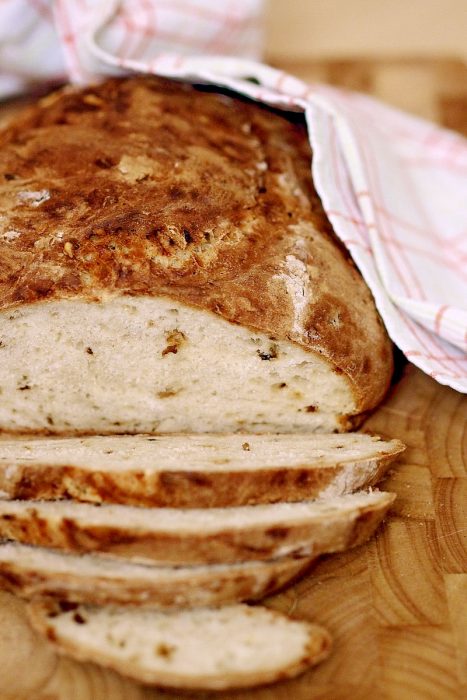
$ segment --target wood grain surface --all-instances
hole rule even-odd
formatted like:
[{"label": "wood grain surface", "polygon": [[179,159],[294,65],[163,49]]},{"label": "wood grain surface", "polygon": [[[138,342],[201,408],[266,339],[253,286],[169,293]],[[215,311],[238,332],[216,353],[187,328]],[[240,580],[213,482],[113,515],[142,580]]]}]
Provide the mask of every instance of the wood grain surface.
[{"label": "wood grain surface", "polygon": [[[467,398],[435,382],[409,364],[381,408],[367,422],[364,428],[390,438],[399,438],[409,446],[406,453],[381,486],[399,495],[386,522],[371,542],[349,552],[323,559],[310,575],[291,588],[267,600],[268,606],[325,625],[334,636],[334,652],[326,662],[295,680],[254,691],[223,693],[223,700],[407,700],[459,700],[467,697]],[[13,629],[12,617],[16,622],[16,636],[0,646],[0,660],[7,659],[0,671],[0,695],[10,674],[9,695],[2,695],[0,700],[162,700],[213,697],[207,694],[173,693],[145,689],[91,664],[79,664],[65,658],[51,658],[40,639],[33,641],[19,606],[0,598],[0,629]],[[375,94],[389,102],[467,134],[467,68],[459,61],[336,61],[280,66],[310,80],[322,80]],[[25,689],[24,678],[38,678],[36,687]]]}]

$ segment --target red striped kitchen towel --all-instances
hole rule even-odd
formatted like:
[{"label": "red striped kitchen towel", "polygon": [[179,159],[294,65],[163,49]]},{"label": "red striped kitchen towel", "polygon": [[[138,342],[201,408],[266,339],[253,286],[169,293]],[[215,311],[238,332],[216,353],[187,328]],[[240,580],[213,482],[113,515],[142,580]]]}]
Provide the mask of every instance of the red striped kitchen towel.
[{"label": "red striped kitchen towel", "polygon": [[312,175],[334,229],[349,250],[371,290],[391,338],[414,364],[443,384],[467,393],[467,141],[458,135],[384,105],[369,97],[321,85],[311,85],[257,62],[261,52],[261,0],[70,0],[0,0],[0,95],[14,94],[38,82],[70,79],[75,82],[90,82],[106,75],[136,71],[226,87],[257,100],[283,109],[304,111],[314,154]]}]

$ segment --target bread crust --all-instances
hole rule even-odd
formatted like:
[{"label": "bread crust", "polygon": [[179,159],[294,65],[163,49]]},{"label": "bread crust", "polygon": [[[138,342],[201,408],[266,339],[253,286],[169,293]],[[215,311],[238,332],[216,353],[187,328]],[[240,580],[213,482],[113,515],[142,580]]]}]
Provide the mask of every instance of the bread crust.
[{"label": "bread crust", "polygon": [[[227,563],[252,560],[269,560],[280,556],[315,557],[321,554],[341,551],[360,544],[370,537],[383,519],[395,497],[393,494],[381,494],[379,502],[354,507],[344,512],[322,513],[319,519],[299,515],[294,522],[255,523],[239,528],[220,524],[215,531],[206,532],[201,523],[199,529],[182,529],[178,532],[151,526],[150,521],[146,527],[134,526],[127,520],[125,511],[115,514],[114,521],[122,524],[107,525],[86,524],[86,515],[73,517],[73,512],[58,516],[40,511],[40,504],[31,503],[22,512],[8,510],[8,503],[0,504],[0,537],[27,544],[81,553],[90,552],[128,559],[170,564],[204,564]],[[155,524],[158,520],[158,511],[154,510],[147,515]]]},{"label": "bread crust", "polygon": [[[170,469],[151,472],[135,469],[124,471],[103,471],[96,468],[85,469],[70,465],[50,465],[46,463],[30,463],[26,465],[5,459],[0,465],[0,490],[4,498],[23,500],[55,500],[63,498],[92,503],[108,503],[152,507],[200,508],[236,506],[311,499],[325,492],[339,495],[377,484],[392,463],[406,448],[401,442],[393,439],[385,449],[378,449],[376,442],[374,458],[354,462],[351,470],[346,462],[336,463],[336,467],[322,467],[313,464],[290,468],[275,467],[240,471],[179,471]],[[349,473],[343,484],[339,487],[339,480],[345,472]]]},{"label": "bread crust", "polygon": [[69,298],[99,301],[114,295],[164,296],[223,317],[229,321],[296,344],[327,359],[332,370],[343,374],[349,381],[355,401],[354,415],[370,410],[380,402],[388,387],[393,368],[391,345],[369,291],[343,247],[337,242],[310,177],[310,152],[302,117],[287,118],[247,101],[201,91],[185,85],[150,77],[136,77],[129,79],[113,79],[85,90],[67,89],[36,104],[0,134],[0,206],[3,211],[0,234],[0,308],[5,314],[24,305]]}]

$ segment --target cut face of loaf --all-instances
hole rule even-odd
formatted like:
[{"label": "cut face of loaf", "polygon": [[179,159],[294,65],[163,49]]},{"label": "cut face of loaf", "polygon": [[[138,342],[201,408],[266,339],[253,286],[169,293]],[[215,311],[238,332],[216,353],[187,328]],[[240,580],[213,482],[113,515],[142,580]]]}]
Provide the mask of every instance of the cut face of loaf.
[{"label": "cut face of loaf", "polygon": [[0,547],[0,584],[7,590],[26,599],[49,598],[76,603],[86,603],[98,605],[128,605],[166,609],[175,608],[213,606],[242,601],[260,599],[284,586],[310,568],[312,559],[294,559],[286,557],[268,561],[220,565],[185,567],[153,566],[116,560],[91,554],[76,555],[60,553],[52,550],[12,543],[2,543]]},{"label": "cut face of loaf", "polygon": [[333,371],[325,359],[285,340],[272,339],[266,334],[235,325],[215,315],[169,299],[134,297],[96,301],[67,300],[25,306],[0,315],[0,337],[2,341],[0,371],[2,398],[0,405],[0,428],[14,432],[83,433],[87,434],[245,431],[258,432],[340,432],[352,425],[346,417],[357,413],[358,409],[346,376]]},{"label": "cut face of loaf", "polygon": [[122,436],[79,438],[0,439],[0,492],[3,498],[43,500],[70,498],[80,501],[118,503],[129,505],[198,508],[232,506],[337,496],[370,486],[378,481],[389,465],[405,448],[398,440],[385,441],[363,434],[329,435],[211,435]]},{"label": "cut face of loaf", "polygon": [[215,509],[151,509],[105,505],[101,506],[63,502],[30,502],[8,501],[0,502],[0,537],[28,544],[79,552],[97,552],[133,560],[169,564],[200,564],[227,563],[251,560],[265,560],[288,555],[314,557],[326,553],[341,551],[360,544],[368,539],[382,519],[394,499],[393,494],[373,492],[350,495],[322,501]]},{"label": "cut face of loaf", "polygon": [[170,613],[80,606],[68,611],[57,605],[32,604],[29,608],[29,615],[34,627],[48,638],[59,652],[72,656],[81,661],[91,661],[111,668],[140,682],[166,687],[205,690],[221,690],[255,686],[296,676],[308,667],[318,663],[328,656],[331,645],[330,635],[322,628],[307,622],[295,621],[267,608],[237,605],[216,609],[202,609]]},{"label": "cut face of loaf", "polygon": [[134,77],[46,97],[0,134],[0,240],[0,431],[75,434],[251,431],[323,432],[342,431],[358,424],[385,396],[393,369],[391,345],[369,290],[335,237],[311,180],[311,156],[303,120],[297,114],[293,120],[243,100],[204,92],[176,82]]}]

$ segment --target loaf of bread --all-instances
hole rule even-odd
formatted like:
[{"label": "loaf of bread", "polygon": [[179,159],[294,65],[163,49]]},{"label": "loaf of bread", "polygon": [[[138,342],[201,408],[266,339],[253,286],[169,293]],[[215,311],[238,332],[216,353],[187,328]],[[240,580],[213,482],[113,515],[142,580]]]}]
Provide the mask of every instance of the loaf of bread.
[{"label": "loaf of bread", "polygon": [[266,432],[344,431],[355,425],[384,397],[392,372],[392,349],[368,288],[334,235],[311,181],[311,157],[302,116],[286,117],[244,100],[150,77],[112,79],[90,89],[67,89],[31,107],[0,135],[0,431],[69,434],[237,431]]},{"label": "loaf of bread", "polygon": [[173,613],[51,604],[36,603],[29,606],[29,616],[34,626],[48,638],[57,650],[83,661],[88,660],[110,667],[141,682],[178,689],[219,690],[254,686],[292,677],[327,658],[331,645],[330,635],[323,628],[304,621],[295,621],[267,608],[237,605],[216,609],[185,610]]},{"label": "loaf of bread", "polygon": [[127,506],[78,504],[65,501],[47,502],[0,501],[0,538],[72,552],[95,552],[129,560],[163,564],[212,564],[271,559],[283,556],[315,557],[321,554],[341,551],[360,544],[369,538],[383,518],[394,499],[394,494],[373,492],[356,494],[328,500],[223,508],[201,509],[136,508]]},{"label": "loaf of bread", "polygon": [[362,433],[340,435],[210,435],[112,436],[106,437],[70,438],[0,439],[0,497],[16,499],[46,499],[70,498],[80,501],[118,503],[141,506],[188,507],[215,507],[302,500],[318,497],[334,497],[373,485],[380,479],[388,467],[404,450],[403,444],[396,440],[385,441]]}]

